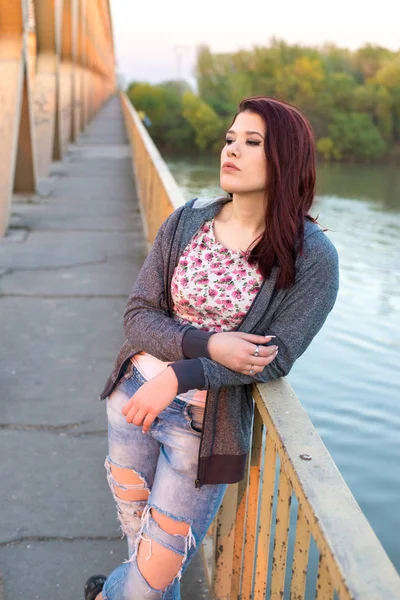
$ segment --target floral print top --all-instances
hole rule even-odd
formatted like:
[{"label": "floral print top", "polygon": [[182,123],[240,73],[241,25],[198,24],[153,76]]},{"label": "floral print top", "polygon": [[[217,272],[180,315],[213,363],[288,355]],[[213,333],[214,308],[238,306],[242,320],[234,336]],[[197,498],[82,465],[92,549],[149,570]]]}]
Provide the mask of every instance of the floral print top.
[{"label": "floral print top", "polygon": [[[174,318],[184,324],[189,323],[204,330],[218,332],[234,330],[242,320],[250,307],[264,278],[256,265],[249,265],[244,251],[234,251],[226,248],[216,240],[214,233],[214,218],[203,223],[184,250],[174,271],[171,284]],[[159,363],[157,372],[165,368],[166,363],[144,353],[140,353],[135,356],[135,364],[142,367],[143,374],[149,379],[151,361],[154,367]],[[204,406],[207,390],[190,390],[177,396],[188,403]],[[153,369],[152,376],[156,373]]]},{"label": "floral print top", "polygon": [[234,330],[244,317],[257,293],[262,282],[262,277],[257,265],[250,265],[246,258],[246,253],[242,251],[233,251],[222,246],[216,239],[214,233],[214,219],[205,222],[182,253],[173,275],[171,293],[172,291],[174,318],[183,323],[189,323],[204,330],[220,332]]}]

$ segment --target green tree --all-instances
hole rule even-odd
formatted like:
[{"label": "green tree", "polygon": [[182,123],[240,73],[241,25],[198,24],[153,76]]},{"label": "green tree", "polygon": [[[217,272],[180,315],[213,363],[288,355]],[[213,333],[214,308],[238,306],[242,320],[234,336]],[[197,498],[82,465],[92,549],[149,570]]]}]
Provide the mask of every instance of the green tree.
[{"label": "green tree", "polygon": [[144,111],[151,121],[151,126],[149,131],[154,142],[163,149],[173,150],[178,149],[192,148],[194,141],[194,131],[186,119],[184,119],[182,112],[182,97],[181,92],[183,88],[187,90],[191,88],[185,82],[185,87],[182,86],[182,82],[169,81],[156,85],[152,85],[148,83],[136,83],[128,87],[127,94],[133,105],[138,110]]},{"label": "green tree", "polygon": [[[373,81],[380,85],[390,95],[391,101],[392,134],[393,143],[397,144],[400,143],[400,52],[395,59],[384,63],[376,74]],[[386,105],[388,105],[388,101],[386,99]]]},{"label": "green tree", "polygon": [[309,119],[314,131],[320,157],[329,160],[348,160],[367,161],[380,160],[385,156],[400,161],[400,54],[378,46],[367,44],[355,52],[329,44],[318,47],[292,45],[272,36],[267,46],[256,46],[251,50],[241,50],[231,53],[214,53],[205,45],[198,46],[195,73],[197,80],[197,95],[185,81],[170,81],[154,86],[147,83],[133,81],[126,91],[137,109],[142,109],[151,120],[150,132],[156,143],[166,148],[220,150],[224,132],[230,124],[242,99],[255,95],[271,96],[298,106]]},{"label": "green tree", "polygon": [[380,46],[369,44],[367,44],[355,51],[352,60],[352,66],[358,73],[360,80],[367,81],[372,78],[374,78],[383,63],[388,60],[392,60],[394,56],[394,53],[387,49]]},{"label": "green tree", "polygon": [[387,88],[380,86],[377,91],[377,102],[375,112],[377,125],[383,139],[390,144],[394,139],[394,122],[396,118],[396,114],[393,109],[393,97]]},{"label": "green tree", "polygon": [[235,110],[236,106],[230,95],[230,90],[227,84],[227,76],[233,66],[230,54],[212,54],[207,46],[202,45],[197,48],[197,59],[195,71],[199,96],[219,115],[229,115]]},{"label": "green tree", "polygon": [[354,111],[373,115],[377,102],[378,95],[378,91],[376,86],[371,84],[361,84],[363,85],[358,85],[353,89],[352,96],[352,105]]},{"label": "green tree", "polygon": [[374,124],[370,116],[363,114],[362,113],[336,113],[333,120],[328,126],[329,132],[329,136],[333,143],[334,155],[336,158],[353,161],[368,161],[380,158],[386,150],[386,146],[378,130]]},{"label": "green tree", "polygon": [[324,90],[325,82],[325,75],[322,63],[317,59],[311,59],[306,56],[302,56],[295,59],[294,63],[285,66],[276,72],[276,90],[280,98],[293,103],[305,110],[311,110],[318,107],[318,99]]},{"label": "green tree", "polygon": [[335,144],[333,140],[329,137],[323,137],[318,140],[316,145],[317,147],[317,152],[326,160],[336,160],[340,159],[340,153],[339,149],[335,148]]},{"label": "green tree", "polygon": [[197,148],[203,150],[209,147],[222,135],[222,127],[221,120],[211,106],[207,105],[203,100],[188,90],[184,95],[182,104],[183,108],[183,116],[188,122],[195,133],[195,143]]},{"label": "green tree", "polygon": [[353,97],[353,93],[356,86],[356,81],[352,75],[342,72],[332,72],[326,79],[324,86],[324,91],[329,97],[330,101],[330,105],[336,109],[348,111],[352,109]]}]

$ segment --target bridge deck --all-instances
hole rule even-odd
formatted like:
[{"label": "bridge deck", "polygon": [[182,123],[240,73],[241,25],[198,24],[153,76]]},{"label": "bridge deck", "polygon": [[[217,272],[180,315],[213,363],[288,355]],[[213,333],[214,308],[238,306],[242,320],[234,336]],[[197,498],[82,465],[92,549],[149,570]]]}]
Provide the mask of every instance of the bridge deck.
[{"label": "bridge deck", "polygon": [[[132,175],[129,149],[118,99],[113,97],[92,122],[77,144],[70,146],[64,163],[53,163],[51,175],[40,183],[40,193],[34,197],[20,196],[15,198],[10,233],[0,244],[0,384],[2,404],[0,443],[0,480],[2,484],[2,514],[0,530],[0,562],[4,584],[4,599],[31,598],[66,600],[83,598],[83,583],[90,574],[102,572],[108,574],[126,558],[126,539],[121,540],[115,505],[106,481],[104,463],[107,447],[105,404],[98,397],[123,337],[122,315],[131,286],[146,255],[146,248]],[[201,561],[198,554],[182,579],[182,597],[194,600],[207,597]]]}]

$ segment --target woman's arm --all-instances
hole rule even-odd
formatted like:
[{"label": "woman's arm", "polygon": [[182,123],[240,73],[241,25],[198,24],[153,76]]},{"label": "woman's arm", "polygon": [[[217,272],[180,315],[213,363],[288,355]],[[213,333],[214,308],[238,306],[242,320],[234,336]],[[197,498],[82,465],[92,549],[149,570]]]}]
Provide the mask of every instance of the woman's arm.
[{"label": "woman's arm", "polygon": [[[208,349],[208,340],[215,332],[202,330],[189,324],[181,324],[169,316],[164,285],[165,273],[167,268],[166,261],[172,235],[181,207],[168,216],[159,229],[152,247],[144,262],[133,286],[124,314],[124,328],[127,339],[133,345],[163,361],[176,361],[201,357],[212,359]],[[248,339],[253,343],[265,343],[264,339],[249,335]],[[230,350],[234,350],[236,341],[232,339],[230,343]]]},{"label": "woman's arm", "polygon": [[196,327],[189,324],[181,324],[169,316],[166,295],[164,287],[164,274],[167,268],[166,261],[168,255],[171,233],[175,225],[183,205],[170,214],[161,225],[156,235],[153,245],[142,266],[131,291],[123,317],[123,321],[126,338],[133,345],[163,361],[183,360],[187,357],[192,358],[199,356],[210,357],[207,348],[208,339],[214,332],[199,331]]},{"label": "woman's arm", "polygon": [[232,370],[206,357],[174,362],[170,365],[175,372],[178,382],[178,393],[183,393],[190,389],[205,389],[216,390],[223,386],[259,383],[264,383],[287,375],[295,362],[304,352],[322,327],[336,300],[339,287],[339,258],[335,246],[323,232],[319,231],[308,238],[308,247],[304,254],[298,261],[295,284],[289,289],[273,316],[267,331],[261,333],[276,336],[272,343],[278,346],[279,352],[274,360],[253,376]]}]

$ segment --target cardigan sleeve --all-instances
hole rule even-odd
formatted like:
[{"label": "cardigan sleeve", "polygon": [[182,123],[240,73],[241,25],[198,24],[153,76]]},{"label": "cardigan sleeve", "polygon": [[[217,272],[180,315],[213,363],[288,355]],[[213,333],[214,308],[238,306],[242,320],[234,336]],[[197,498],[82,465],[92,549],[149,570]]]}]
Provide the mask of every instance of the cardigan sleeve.
[{"label": "cardigan sleeve", "polygon": [[158,230],[153,244],[141,268],[132,288],[123,317],[123,322],[126,339],[133,345],[163,361],[169,361],[191,359],[201,356],[211,358],[207,348],[208,339],[214,332],[202,331],[190,324],[182,324],[170,317],[167,308],[166,291],[164,287],[164,274],[167,268],[166,258],[168,254],[170,231],[184,206],[177,209],[167,217]]},{"label": "cardigan sleeve", "polygon": [[191,389],[199,389],[216,390],[223,386],[241,385],[267,382],[287,375],[295,362],[305,351],[326,320],[335,303],[339,287],[339,258],[335,246],[323,232],[319,232],[311,237],[317,238],[310,243],[305,260],[299,261],[299,267],[296,271],[295,283],[286,293],[271,319],[267,330],[255,332],[264,335],[272,335],[277,336],[272,343],[278,345],[279,351],[275,359],[260,372],[252,376],[232,370],[207,357],[202,357],[174,362],[170,365],[177,375],[179,394]]}]

